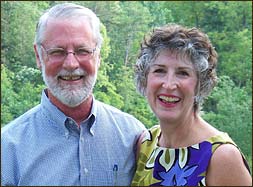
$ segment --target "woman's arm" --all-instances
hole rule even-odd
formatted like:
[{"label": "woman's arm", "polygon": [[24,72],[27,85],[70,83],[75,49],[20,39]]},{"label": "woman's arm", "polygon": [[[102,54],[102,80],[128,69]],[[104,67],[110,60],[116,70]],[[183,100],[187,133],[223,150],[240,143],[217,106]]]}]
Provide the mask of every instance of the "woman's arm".
[{"label": "woman's arm", "polygon": [[234,145],[228,144],[224,144],[219,147],[216,150],[213,154],[207,172],[206,181],[206,185],[209,186],[252,186],[252,178],[249,172],[244,164],[241,153],[240,152]]},{"label": "woman's arm", "polygon": [[136,160],[138,160],[139,156],[140,148],[142,141],[145,136],[145,135],[147,132],[148,131],[144,130],[139,137],[137,142],[136,151]]}]

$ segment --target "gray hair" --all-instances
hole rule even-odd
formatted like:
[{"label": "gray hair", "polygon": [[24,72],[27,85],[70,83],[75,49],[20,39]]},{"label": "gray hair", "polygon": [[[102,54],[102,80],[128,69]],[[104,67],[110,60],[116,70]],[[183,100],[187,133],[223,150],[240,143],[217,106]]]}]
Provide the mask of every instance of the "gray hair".
[{"label": "gray hair", "polygon": [[[50,18],[57,19],[65,19],[63,18],[76,20],[77,19],[81,19],[85,18],[90,24],[93,31],[94,38],[96,41],[98,49],[99,48],[101,48],[103,40],[102,36],[100,32],[100,24],[101,24],[99,19],[93,11],[85,7],[71,3],[61,3],[63,4],[58,4],[47,10],[46,11],[40,18],[37,24],[36,30],[35,39],[34,43],[38,46],[41,44],[44,39],[44,34],[46,29],[47,23]],[[39,46],[38,48],[39,52],[39,53],[41,57],[41,50]]]},{"label": "gray hair", "polygon": [[143,95],[145,95],[147,83],[147,78],[149,71],[150,67],[157,57],[161,51],[166,49],[180,57],[190,59],[193,66],[197,73],[198,81],[196,89],[196,93],[194,105],[194,111],[199,110],[201,105],[203,101],[209,94],[217,82],[216,70],[217,58],[218,56],[207,35],[202,32],[196,28],[186,28],[180,25],[174,24],[169,24],[155,29],[147,36],[146,36],[141,44],[140,54],[135,65],[135,77],[136,87],[139,92]]}]

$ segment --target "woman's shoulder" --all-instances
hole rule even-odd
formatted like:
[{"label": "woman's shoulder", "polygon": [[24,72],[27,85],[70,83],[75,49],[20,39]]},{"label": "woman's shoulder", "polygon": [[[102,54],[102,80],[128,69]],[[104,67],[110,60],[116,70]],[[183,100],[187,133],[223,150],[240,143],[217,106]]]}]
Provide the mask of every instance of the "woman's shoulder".
[{"label": "woman's shoulder", "polygon": [[229,135],[225,132],[220,131],[219,133],[207,139],[208,142],[212,144],[212,150],[213,154],[220,146],[221,148],[221,145],[230,145],[227,147],[233,147],[231,148],[236,149],[240,151],[239,147],[236,144]]},{"label": "woman's shoulder", "polygon": [[208,141],[210,141],[212,143],[221,143],[223,144],[228,143],[236,145],[229,135],[225,132],[219,131],[218,133],[214,135],[209,138],[208,137]]},{"label": "woman's shoulder", "polygon": [[200,123],[198,130],[196,134],[198,134],[200,138],[201,137],[199,142],[207,141],[211,143],[212,144],[214,149],[220,145],[225,144],[231,144],[236,145],[234,142],[226,132],[221,131],[214,127],[210,124],[201,118],[200,119]]},{"label": "woman's shoulder", "polygon": [[155,125],[151,127],[150,128],[143,132],[141,140],[142,144],[143,143],[146,141],[154,141],[159,135],[161,131],[160,126],[161,125]]},{"label": "woman's shoulder", "polygon": [[161,128],[160,125],[156,124],[158,125],[151,126],[153,127],[148,128],[149,133],[151,133],[151,134],[159,136],[161,132]]},{"label": "woman's shoulder", "polygon": [[159,135],[161,130],[159,125],[155,125],[150,128],[146,130],[143,131],[139,138],[137,145],[139,151],[142,152],[146,152],[152,150],[155,146],[156,148],[157,143],[157,139]]},{"label": "woman's shoulder", "polygon": [[212,185],[210,186],[217,185],[237,185],[239,186],[244,185],[248,185],[251,183],[251,179],[249,171],[246,165],[246,168],[245,165],[245,161],[240,150],[235,146],[232,144],[228,143],[220,145],[217,149],[216,149],[211,158],[207,173],[207,185]]}]

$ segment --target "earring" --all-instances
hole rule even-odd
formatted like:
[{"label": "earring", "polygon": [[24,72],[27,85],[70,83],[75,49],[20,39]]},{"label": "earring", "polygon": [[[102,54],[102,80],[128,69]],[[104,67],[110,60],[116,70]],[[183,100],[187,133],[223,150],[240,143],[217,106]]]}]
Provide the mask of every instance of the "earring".
[{"label": "earring", "polygon": [[199,104],[201,102],[202,98],[203,97],[196,95],[198,96],[194,96],[194,104]]}]

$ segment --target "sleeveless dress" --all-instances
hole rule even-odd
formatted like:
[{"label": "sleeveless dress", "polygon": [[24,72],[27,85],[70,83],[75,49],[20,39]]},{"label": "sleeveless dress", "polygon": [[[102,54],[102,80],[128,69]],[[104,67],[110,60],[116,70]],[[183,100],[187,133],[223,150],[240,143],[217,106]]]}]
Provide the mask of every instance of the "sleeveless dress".
[{"label": "sleeveless dress", "polygon": [[[206,140],[202,142],[188,147],[178,148],[166,148],[158,146],[158,137],[161,131],[159,124],[149,129],[142,141],[140,148],[139,158],[138,159],[136,172],[132,182],[132,186],[200,186],[206,186],[205,182],[206,172],[210,160],[213,153],[220,145],[225,144],[233,144],[240,150],[228,135],[227,133],[222,132],[215,136],[211,137]],[[249,168],[241,151],[241,153],[245,164],[249,171]]]}]

